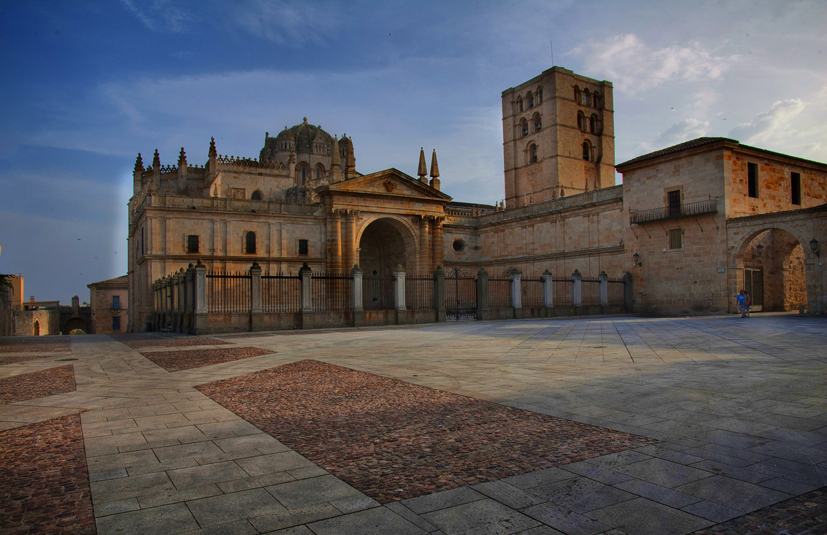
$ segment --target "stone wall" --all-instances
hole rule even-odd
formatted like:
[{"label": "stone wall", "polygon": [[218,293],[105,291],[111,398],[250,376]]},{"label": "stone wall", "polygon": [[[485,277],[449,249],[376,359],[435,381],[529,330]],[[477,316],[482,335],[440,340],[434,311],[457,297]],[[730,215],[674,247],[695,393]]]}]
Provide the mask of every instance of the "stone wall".
[{"label": "stone wall", "polygon": [[39,326],[39,336],[60,334],[60,314],[58,310],[22,310],[18,311],[14,311],[14,336],[33,336],[36,322]]}]

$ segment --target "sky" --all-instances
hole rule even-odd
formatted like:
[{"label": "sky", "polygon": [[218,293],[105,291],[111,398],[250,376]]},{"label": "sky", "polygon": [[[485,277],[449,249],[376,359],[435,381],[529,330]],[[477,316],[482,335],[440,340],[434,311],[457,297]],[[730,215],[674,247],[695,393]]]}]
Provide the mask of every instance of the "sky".
[{"label": "sky", "polygon": [[614,84],[616,163],[699,136],[726,136],[751,145],[827,163],[827,5],[823,0],[567,1],[346,1],[196,0],[0,1],[0,273],[25,275],[25,296],[69,304],[73,295],[89,301],[88,284],[127,273],[127,204],[132,192],[132,170],[139,151],[147,165],[158,148],[163,166],[175,164],[182,146],[191,164],[205,164],[212,135],[219,153],[257,158],[267,132],[273,135],[304,118],[333,134],[353,137],[357,171],[367,173],[393,167],[415,176],[420,146],[438,153],[442,190],[459,201],[492,203],[504,197],[500,92],[530,79],[554,65]]}]

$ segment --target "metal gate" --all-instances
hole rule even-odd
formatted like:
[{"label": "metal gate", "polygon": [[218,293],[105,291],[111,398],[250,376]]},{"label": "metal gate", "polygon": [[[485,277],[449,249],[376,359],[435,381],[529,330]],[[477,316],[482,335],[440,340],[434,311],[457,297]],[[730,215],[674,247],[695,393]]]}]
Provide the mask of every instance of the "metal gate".
[{"label": "metal gate", "polygon": [[472,320],[477,319],[477,283],[476,279],[473,275],[469,275],[458,268],[452,268],[446,273],[445,282],[445,299],[446,319],[455,321],[462,320]]}]

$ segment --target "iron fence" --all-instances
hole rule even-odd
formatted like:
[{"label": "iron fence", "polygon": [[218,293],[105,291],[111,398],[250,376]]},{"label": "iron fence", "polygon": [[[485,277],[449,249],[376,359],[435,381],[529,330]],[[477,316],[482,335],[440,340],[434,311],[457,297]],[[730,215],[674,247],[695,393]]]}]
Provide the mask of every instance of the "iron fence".
[{"label": "iron fence", "polygon": [[521,303],[522,307],[544,307],[543,290],[543,281],[540,279],[527,279],[523,278],[521,281]]},{"label": "iron fence", "polygon": [[489,308],[495,309],[500,308],[508,308],[512,306],[511,287],[513,281],[509,278],[488,278],[488,300]]},{"label": "iron fence", "polygon": [[406,308],[412,310],[434,309],[434,276],[429,274],[425,275],[408,275],[405,280]]},{"label": "iron fence", "polygon": [[444,294],[444,302],[446,310],[446,319],[453,320],[476,319],[477,305],[477,281],[472,275],[468,275],[458,268],[454,268],[446,272]]},{"label": "iron fence", "polygon": [[350,274],[338,273],[327,274],[323,272],[314,273],[311,279],[311,294],[313,311],[347,311],[352,310],[352,301],[351,297],[352,285],[352,278]]},{"label": "iron fence", "polygon": [[583,306],[595,306],[600,305],[600,281],[596,279],[581,279],[581,302]]},{"label": "iron fence", "polygon": [[251,278],[249,273],[221,272],[214,272],[206,274],[207,282],[207,306],[208,312],[224,314],[229,313],[249,312],[251,308]]},{"label": "iron fence", "polygon": [[573,306],[573,281],[570,279],[553,279],[552,283],[553,285],[553,303],[555,307],[562,306]]},{"label": "iron fence", "polygon": [[363,278],[363,308],[366,310],[390,310],[394,308],[394,296],[393,291],[394,281],[393,277],[368,276]]},{"label": "iron fence", "polygon": [[261,279],[262,293],[262,309],[264,313],[297,312],[301,310],[300,293],[301,289],[299,276],[278,272],[274,275],[262,275]]}]

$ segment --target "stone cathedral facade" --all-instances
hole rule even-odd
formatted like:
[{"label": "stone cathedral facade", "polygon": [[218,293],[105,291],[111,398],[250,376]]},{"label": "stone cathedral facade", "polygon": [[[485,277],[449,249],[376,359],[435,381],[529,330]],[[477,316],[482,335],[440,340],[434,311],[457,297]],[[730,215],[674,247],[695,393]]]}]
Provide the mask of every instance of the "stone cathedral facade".
[{"label": "stone cathedral facade", "polygon": [[[636,309],[656,313],[704,313],[733,311],[736,289],[759,282],[765,309],[823,311],[825,278],[817,244],[827,237],[827,165],[751,147],[726,138],[700,138],[615,165],[612,83],[584,77],[555,66],[531,80],[502,92],[505,203],[496,206],[458,202],[442,192],[436,153],[431,154],[430,167],[422,150],[416,178],[393,168],[369,173],[357,172],[353,139],[332,135],[306,119],[272,137],[267,132],[258,158],[221,156],[211,140],[204,165],[191,165],[182,147],[175,165],[163,165],[157,150],[146,168],[139,153],[134,170],[134,194],[129,203],[129,331],[138,332],[152,328],[152,282],[200,260],[212,271],[245,271],[255,260],[265,272],[296,272],[306,262],[314,271],[345,272],[357,264],[367,273],[388,275],[400,264],[408,273],[429,273],[439,266],[475,273],[481,266],[494,275],[520,270],[524,277],[537,276],[547,269],[557,276],[568,277],[576,270],[586,279],[605,273],[614,280],[632,274]],[[624,184],[615,186],[615,169],[624,174]]]}]

